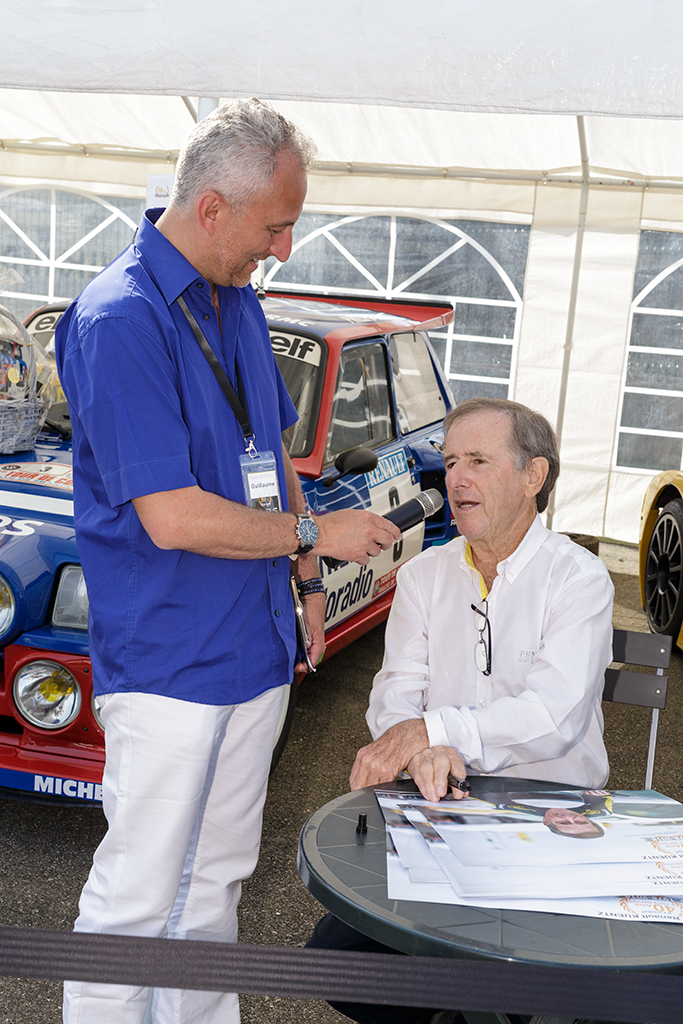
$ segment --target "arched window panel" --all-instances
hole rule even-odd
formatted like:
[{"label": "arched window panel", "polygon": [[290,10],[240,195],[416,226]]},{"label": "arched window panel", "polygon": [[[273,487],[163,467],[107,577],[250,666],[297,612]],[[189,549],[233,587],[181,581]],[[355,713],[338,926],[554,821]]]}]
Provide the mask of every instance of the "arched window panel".
[{"label": "arched window panel", "polygon": [[[511,300],[517,297],[501,275],[501,268],[471,243],[462,231],[450,231],[445,225],[416,220],[412,222],[409,240],[401,232],[406,218],[397,218],[397,238],[394,274],[394,288],[401,292],[406,291],[445,296],[456,294],[479,298]],[[457,227],[454,221],[449,227]]]},{"label": "arched window panel", "polygon": [[650,431],[669,431],[683,434],[683,401],[677,397],[658,394],[632,393],[627,393],[624,398],[621,421],[623,426]]},{"label": "arched window panel", "polygon": [[[27,189],[13,192],[2,197],[0,204],[3,212],[12,223],[9,238],[13,234],[20,240],[25,235],[35,247],[48,257],[51,234],[51,189]],[[30,246],[30,256],[36,257],[35,250]],[[2,255],[10,255],[6,251],[3,244]],[[18,255],[27,255],[22,250]]]},{"label": "arched window panel", "polygon": [[683,453],[683,235],[676,232],[642,231],[635,277],[629,345],[624,373],[619,433],[616,452],[616,466],[652,471],[681,468]]},{"label": "arched window panel", "polygon": [[669,349],[683,349],[683,315],[649,315],[640,311],[634,311],[630,341],[632,347],[664,348]]},{"label": "arched window panel", "polygon": [[675,268],[669,273],[646,294],[642,298],[639,304],[640,308],[653,308],[670,310],[680,308],[683,302],[683,265]]},{"label": "arched window panel", "polygon": [[683,439],[622,432],[619,441],[617,460],[618,465],[625,468],[655,468],[660,471],[671,469],[678,470],[681,466],[681,457],[683,453]]},{"label": "arched window panel", "polygon": [[104,221],[111,215],[109,210],[97,203],[90,201],[83,202],[83,196],[76,194],[57,191],[55,195],[55,231],[56,253],[60,255],[78,245],[84,237],[97,230]]},{"label": "arched window panel", "polygon": [[15,229],[15,228],[0,216],[0,252],[5,260],[9,259],[28,260],[35,261],[39,254]]},{"label": "arched window panel", "polygon": [[67,189],[11,187],[0,191],[0,300],[23,319],[38,306],[60,299],[75,298],[92,277],[115,258],[131,241],[144,206],[143,199],[100,197]]},{"label": "arched window panel", "polygon": [[391,238],[392,228],[391,217],[373,217],[371,223],[372,230],[368,230],[367,218],[354,219],[335,228],[332,234],[336,242],[342,246],[344,250],[354,257],[358,262],[384,290],[389,286],[389,263],[392,239]]},{"label": "arched window panel", "polygon": [[454,325],[429,337],[456,393],[507,395],[511,386],[529,240],[529,226],[496,222],[443,220],[438,218],[359,214],[344,216],[305,212],[293,229],[293,252],[285,265],[271,259],[266,263],[265,286],[307,290],[318,288],[365,297],[452,301],[456,309]]},{"label": "arched window panel", "polygon": [[513,341],[515,335],[516,316],[517,311],[515,306],[509,305],[496,306],[482,303],[470,303],[462,301],[456,301],[453,325],[453,334],[458,335],[465,335],[496,338]]},{"label": "arched window panel", "polygon": [[488,381],[479,381],[472,379],[466,379],[454,379],[451,383],[451,387],[456,403],[459,404],[471,398],[478,397],[486,397],[506,399],[508,396],[508,387],[507,383],[496,383]]},{"label": "arched window panel", "polygon": [[54,272],[54,290],[55,294],[69,298],[77,296],[89,282],[96,276],[99,271],[88,271],[77,269],[56,268]]},{"label": "arched window panel", "polygon": [[482,221],[461,221],[453,223],[461,225],[472,240],[480,245],[500,267],[504,269],[519,296],[523,296],[530,232],[530,225],[510,224]]},{"label": "arched window panel", "polygon": [[[266,264],[267,278],[278,287],[306,287],[310,289],[321,288],[339,292],[377,293],[378,289],[370,281],[368,277],[338,249],[326,234],[316,234],[300,248],[294,251],[286,263],[280,265],[274,259]],[[271,268],[279,271],[275,279],[267,272]]]},{"label": "arched window panel", "polygon": [[[125,222],[117,218],[108,222],[104,220],[94,228],[95,233],[85,240],[79,239],[68,248],[63,249],[61,258],[64,265],[75,265],[100,268],[112,260],[111,253],[117,254],[122,251],[132,242],[134,235],[134,230]],[[61,238],[59,244],[65,244]]]},{"label": "arched window panel", "polygon": [[676,232],[648,230],[641,231],[636,271],[634,278],[634,289],[633,296],[635,300],[651,282],[655,279],[660,272],[683,258],[683,234]]},{"label": "arched window panel", "polygon": [[451,354],[451,372],[460,375],[499,378],[505,381],[509,380],[512,349],[510,345],[501,345],[458,339],[454,339]]}]

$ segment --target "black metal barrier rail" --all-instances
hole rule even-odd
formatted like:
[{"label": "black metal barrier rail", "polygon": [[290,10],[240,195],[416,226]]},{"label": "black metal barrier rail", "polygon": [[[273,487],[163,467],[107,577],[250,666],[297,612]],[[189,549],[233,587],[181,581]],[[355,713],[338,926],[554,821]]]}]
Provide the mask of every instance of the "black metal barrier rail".
[{"label": "black metal barrier rail", "polygon": [[405,956],[149,938],[5,927],[0,927],[0,972],[1,976],[78,980],[149,987],[221,991],[294,998],[323,999],[477,1011],[540,1014],[609,1020],[633,1024],[656,1020],[657,1024],[680,1024],[683,1019],[683,976],[639,972],[580,968],[562,968],[495,962]]}]

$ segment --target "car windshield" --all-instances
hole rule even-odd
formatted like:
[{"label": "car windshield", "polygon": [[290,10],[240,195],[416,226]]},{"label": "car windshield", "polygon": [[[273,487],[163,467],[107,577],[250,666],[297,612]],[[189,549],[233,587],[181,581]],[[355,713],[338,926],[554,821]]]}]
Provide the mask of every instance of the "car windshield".
[{"label": "car windshield", "polygon": [[317,339],[271,328],[271,343],[275,357],[290,396],[298,412],[299,420],[283,434],[284,445],[290,457],[302,457],[310,454],[314,442],[321,383],[322,345]]},{"label": "car windshield", "polygon": [[390,350],[399,426],[401,433],[405,434],[430,424],[441,421],[447,411],[425,340],[424,335],[420,333],[402,333],[391,336]]}]

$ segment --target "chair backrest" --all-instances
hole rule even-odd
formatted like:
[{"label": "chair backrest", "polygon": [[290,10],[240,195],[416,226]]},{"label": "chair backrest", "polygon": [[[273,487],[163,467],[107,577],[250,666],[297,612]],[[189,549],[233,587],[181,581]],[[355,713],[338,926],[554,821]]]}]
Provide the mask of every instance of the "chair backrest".
[{"label": "chair backrest", "polygon": [[651,789],[657,738],[659,711],[666,706],[668,679],[663,672],[669,666],[672,643],[672,638],[668,636],[615,629],[613,633],[613,658],[616,663],[655,668],[655,673],[608,667],[606,671],[603,700],[653,708],[646,770],[645,789]]}]

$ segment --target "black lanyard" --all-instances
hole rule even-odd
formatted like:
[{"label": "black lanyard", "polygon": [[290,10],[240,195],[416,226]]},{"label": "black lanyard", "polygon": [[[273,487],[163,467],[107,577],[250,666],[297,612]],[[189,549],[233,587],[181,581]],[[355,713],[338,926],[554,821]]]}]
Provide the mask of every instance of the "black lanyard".
[{"label": "black lanyard", "polygon": [[238,394],[235,390],[199,325],[191,312],[182,296],[178,296],[177,301],[188,321],[199,345],[227,399],[239,423],[243,433],[247,452],[255,451],[254,440],[254,433],[250,423],[243,383],[237,362],[235,360],[235,372]]}]

